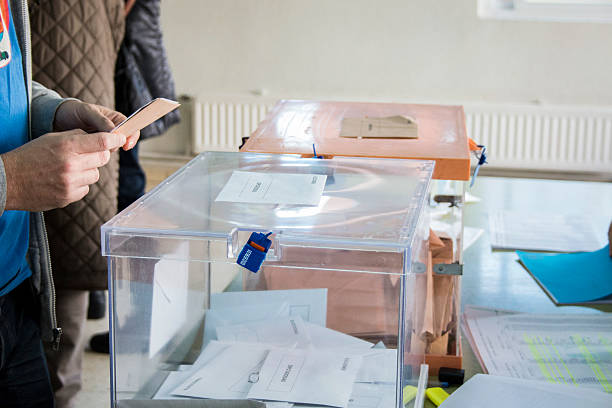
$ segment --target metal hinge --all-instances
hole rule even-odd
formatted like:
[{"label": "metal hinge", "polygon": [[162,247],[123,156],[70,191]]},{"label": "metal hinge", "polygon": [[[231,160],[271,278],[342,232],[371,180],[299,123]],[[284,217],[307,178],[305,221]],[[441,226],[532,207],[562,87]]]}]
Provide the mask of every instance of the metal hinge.
[{"label": "metal hinge", "polygon": [[433,268],[433,272],[437,274],[448,275],[457,275],[459,276],[463,274],[463,264],[455,263],[449,264],[435,264]]},{"label": "metal hinge", "polygon": [[[446,275],[459,275],[459,276],[463,274],[463,264],[461,264],[457,263],[447,264],[434,264],[433,271],[435,274]],[[425,273],[427,269],[425,263],[417,262],[413,264],[413,273],[419,274]]]}]

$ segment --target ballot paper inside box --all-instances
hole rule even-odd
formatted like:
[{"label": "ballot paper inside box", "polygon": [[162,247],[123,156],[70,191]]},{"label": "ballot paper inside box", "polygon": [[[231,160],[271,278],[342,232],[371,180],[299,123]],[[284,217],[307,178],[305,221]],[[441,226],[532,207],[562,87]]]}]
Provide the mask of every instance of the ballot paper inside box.
[{"label": "ballot paper inside box", "polygon": [[[416,380],[425,351],[415,339],[422,337],[430,305],[426,302],[430,243],[428,201],[433,164],[429,161],[345,158],[320,160],[291,155],[240,153],[206,153],[199,156],[102,227],[103,253],[108,259],[110,284],[111,394],[113,404],[160,399],[263,400],[280,408],[303,404],[344,407],[352,400],[373,407],[401,405],[403,385]],[[237,257],[253,232],[268,234],[272,244],[258,273],[239,266]]]}]

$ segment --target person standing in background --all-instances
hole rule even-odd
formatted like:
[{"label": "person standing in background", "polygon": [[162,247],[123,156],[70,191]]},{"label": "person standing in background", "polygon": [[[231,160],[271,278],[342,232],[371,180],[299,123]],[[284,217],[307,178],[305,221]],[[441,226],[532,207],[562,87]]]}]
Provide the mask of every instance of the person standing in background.
[{"label": "person standing in background", "polygon": [[[86,340],[84,333],[90,290],[103,290],[107,288],[107,262],[101,255],[100,244],[100,226],[116,214],[117,208],[119,160],[116,151],[111,156],[108,164],[100,169],[100,180],[91,186],[88,194],[81,200],[62,208],[52,210],[45,213],[57,298],[57,319],[64,333],[58,351],[45,347],[51,381],[58,408],[72,408],[74,399],[82,385],[82,359]],[[34,80],[66,97],[75,97],[83,101],[112,108],[115,103],[114,71],[117,54],[124,32],[124,5],[122,0],[57,0],[51,1],[29,0],[32,44],[32,71]]]},{"label": "person standing in background", "polygon": [[[115,71],[116,109],[127,116],[142,106],[157,98],[176,99],[174,82],[164,47],[160,20],[161,8],[161,0],[128,0],[125,7],[127,12],[125,34],[120,48]],[[119,202],[118,210],[121,211],[144,194],[146,181],[144,172],[139,164],[138,145],[133,149],[126,151],[120,151]],[[180,119],[179,110],[175,110],[142,130],[139,140],[145,140],[162,134],[171,126],[178,123]]]},{"label": "person standing in background", "polygon": [[[126,5],[126,20],[125,35],[118,55],[115,73],[116,107],[118,111],[128,115],[155,98],[161,97],[176,100],[174,83],[163,43],[160,15],[161,11],[160,0],[127,0]],[[144,172],[139,163],[139,144],[129,151],[119,150],[119,184],[118,209],[120,212],[145,193],[146,180]],[[141,140],[161,135],[171,126],[180,121],[179,111],[175,110],[147,127],[141,130],[140,135]],[[109,332],[95,334],[90,341],[91,350],[103,353],[109,353]]]}]

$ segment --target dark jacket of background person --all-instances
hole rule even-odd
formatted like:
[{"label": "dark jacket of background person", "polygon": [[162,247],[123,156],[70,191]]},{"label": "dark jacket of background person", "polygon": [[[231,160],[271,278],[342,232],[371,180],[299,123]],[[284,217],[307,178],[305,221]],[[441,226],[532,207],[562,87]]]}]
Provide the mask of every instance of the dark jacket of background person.
[{"label": "dark jacket of background person", "polygon": [[[32,40],[32,71],[34,80],[66,97],[74,97],[86,102],[113,108],[115,103],[114,86],[114,64],[124,31],[124,8],[122,0],[57,0],[51,1],[29,0]],[[118,154],[114,152],[108,165],[100,168],[100,181],[90,187],[90,192],[83,199],[64,208],[45,212],[55,284],[57,288],[82,290],[107,289],[107,263],[100,251],[100,226],[116,214],[118,187]]]},{"label": "dark jacket of background person", "polygon": [[[175,100],[174,82],[162,40],[162,31],[160,21],[160,0],[137,0],[131,4],[126,20],[125,36],[117,59],[115,83],[116,87],[116,109],[127,116],[142,106],[155,98],[162,97]],[[175,110],[141,131],[140,140],[160,135],[180,120],[179,111]]]}]

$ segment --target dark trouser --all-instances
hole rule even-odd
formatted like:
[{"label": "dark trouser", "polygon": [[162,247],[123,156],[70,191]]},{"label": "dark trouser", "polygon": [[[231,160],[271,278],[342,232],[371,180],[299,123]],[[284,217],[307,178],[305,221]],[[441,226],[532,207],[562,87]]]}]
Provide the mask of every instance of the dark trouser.
[{"label": "dark trouser", "polygon": [[56,310],[58,325],[64,330],[58,350],[52,350],[50,346],[46,346],[45,350],[51,381],[55,394],[56,403],[58,408],[70,408],[74,407],[76,394],[82,389],[82,362],[85,343],[85,329],[88,295],[88,291],[56,289]]},{"label": "dark trouser", "polygon": [[54,400],[41,341],[40,332],[37,321],[37,303],[32,292],[29,279],[4,296],[0,297],[0,404],[3,408],[24,407],[34,407],[47,408],[55,406]]},{"label": "dark trouser", "polygon": [[119,150],[119,180],[118,203],[118,211],[121,211],[131,204],[145,193],[145,189],[146,181],[145,174],[139,163],[138,153],[139,147],[139,142],[130,151]]}]

